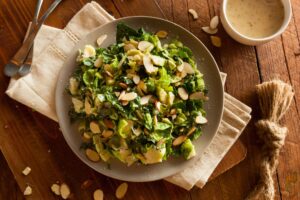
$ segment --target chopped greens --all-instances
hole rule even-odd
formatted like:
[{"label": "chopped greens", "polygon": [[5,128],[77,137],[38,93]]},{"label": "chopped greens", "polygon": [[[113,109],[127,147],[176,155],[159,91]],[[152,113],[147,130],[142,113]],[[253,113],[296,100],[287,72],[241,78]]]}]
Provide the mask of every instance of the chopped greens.
[{"label": "chopped greens", "polygon": [[110,158],[115,158],[128,165],[138,162],[145,164],[152,164],[161,162],[172,156],[183,156],[186,160],[196,155],[192,141],[198,138],[202,133],[201,127],[207,123],[206,114],[203,108],[204,102],[208,100],[207,91],[202,74],[198,70],[191,50],[178,40],[162,45],[160,38],[156,35],[145,31],[141,28],[137,31],[120,22],[117,26],[116,43],[105,48],[86,45],[83,51],[79,51],[79,55],[77,59],[78,66],[70,79],[67,90],[72,99],[72,105],[69,112],[71,120],[79,122],[78,128],[83,140],[81,148],[88,149],[90,153],[97,153],[103,162],[109,162]]}]

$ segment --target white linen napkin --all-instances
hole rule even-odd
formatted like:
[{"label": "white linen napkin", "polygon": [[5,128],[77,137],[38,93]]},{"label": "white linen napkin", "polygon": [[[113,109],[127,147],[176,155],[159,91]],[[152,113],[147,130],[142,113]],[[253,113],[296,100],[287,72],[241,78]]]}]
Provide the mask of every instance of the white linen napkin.
[{"label": "white linen napkin", "polygon": [[[24,77],[20,78],[11,78],[6,94],[21,103],[31,108],[56,121],[57,119],[55,108],[55,91],[57,78],[65,60],[77,42],[90,32],[97,27],[114,19],[96,2],[92,2],[87,4],[74,16],[63,30],[43,25],[35,40],[33,61],[31,73]],[[187,168],[181,172],[165,179],[166,180],[188,190],[189,190],[195,185],[201,188],[205,185],[211,174],[231,147],[235,142],[251,118],[251,108],[229,95],[225,94],[224,114],[220,126],[216,135],[204,153],[195,157],[194,165]],[[223,85],[225,82],[226,74],[222,73]]]}]

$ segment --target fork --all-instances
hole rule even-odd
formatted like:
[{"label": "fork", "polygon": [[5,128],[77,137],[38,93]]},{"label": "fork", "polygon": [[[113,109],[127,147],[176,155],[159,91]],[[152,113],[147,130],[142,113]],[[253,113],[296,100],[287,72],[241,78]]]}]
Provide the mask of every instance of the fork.
[{"label": "fork", "polygon": [[56,7],[62,0],[55,0],[48,9],[35,26],[33,26],[33,29],[23,44],[14,56],[5,67],[4,69],[4,73],[5,75],[10,77],[14,76],[18,73],[19,69],[19,68],[24,62],[30,50],[31,49],[35,38],[42,25],[46,19],[52,12]]}]

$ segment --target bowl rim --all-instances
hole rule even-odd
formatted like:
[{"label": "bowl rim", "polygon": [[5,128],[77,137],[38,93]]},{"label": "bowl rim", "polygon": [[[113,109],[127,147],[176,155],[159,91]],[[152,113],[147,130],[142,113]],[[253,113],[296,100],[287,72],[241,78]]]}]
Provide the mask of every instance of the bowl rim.
[{"label": "bowl rim", "polygon": [[[224,107],[225,95],[224,87],[222,83],[222,80],[219,68],[217,63],[211,52],[208,49],[195,35],[185,28],[171,21],[157,17],[149,16],[127,16],[129,17],[124,17],[116,19],[110,22],[104,24],[95,28],[89,33],[81,38],[83,39],[93,34],[93,32],[105,26],[109,23],[116,23],[122,21],[122,20],[138,18],[145,18],[157,20],[164,21],[167,23],[171,23],[172,25],[184,30],[185,31],[192,37],[198,41],[200,43],[211,59],[211,60],[216,67],[218,73],[219,81],[220,79],[222,85],[221,89],[222,93],[220,93],[221,98],[220,103],[221,109],[220,114],[217,121],[214,122],[217,124],[216,129],[213,135],[207,143],[205,147],[205,149],[209,146],[216,134],[220,126],[222,119],[224,111]],[[76,151],[70,141],[66,138],[65,134],[67,134],[63,131],[64,127],[62,127],[62,130],[63,136],[65,140],[69,147],[72,151],[81,161],[94,170],[99,173],[112,178],[124,181],[131,182],[146,182],[160,180],[173,175],[179,172],[179,171],[168,176],[163,177],[159,178],[148,178],[148,180],[125,179],[123,178],[118,177],[117,175],[104,173],[100,172],[97,167],[95,167],[88,162],[88,161],[84,159],[80,156],[80,152]],[[60,73],[63,72],[63,67],[59,73],[59,75],[57,81],[56,89],[55,94],[55,104],[56,110],[59,110],[60,104],[56,102],[60,102],[60,95],[59,91],[60,81],[63,74],[64,73]],[[60,114],[57,114],[59,125],[62,121]],[[75,46],[78,45],[79,41]],[[67,62],[67,58],[65,62]]]},{"label": "bowl rim", "polygon": [[[275,32],[271,35],[266,37],[258,38],[253,38],[245,35],[236,30],[232,25],[229,19],[228,18],[226,9],[228,0],[223,0],[221,8],[223,15],[223,17],[225,20],[230,29],[241,38],[248,40],[246,41],[255,42],[259,42],[269,41],[275,38],[280,35],[285,31],[289,24],[291,20],[292,14],[292,9],[291,2],[290,0],[286,0],[287,2],[287,6],[288,14],[286,11],[286,7],[284,3],[283,2],[284,10],[284,20],[280,28]],[[281,0],[280,0],[281,2],[283,1]]]}]

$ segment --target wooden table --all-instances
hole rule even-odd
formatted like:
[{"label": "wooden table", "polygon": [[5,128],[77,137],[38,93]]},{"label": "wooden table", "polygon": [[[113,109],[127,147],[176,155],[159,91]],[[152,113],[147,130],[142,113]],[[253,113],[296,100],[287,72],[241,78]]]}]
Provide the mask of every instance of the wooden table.
[{"label": "wooden table", "polygon": [[[290,130],[284,147],[280,155],[280,162],[277,172],[274,177],[276,185],[276,199],[300,199],[300,137],[299,133],[300,127],[300,44],[300,0],[292,0],[294,15],[288,28],[282,36],[271,42],[257,47],[250,47],[239,44],[232,40],[221,27],[218,34],[222,39],[223,44],[220,49],[212,46],[207,35],[201,31],[201,27],[209,24],[210,18],[219,13],[220,0],[128,0],[117,0],[113,1],[103,0],[97,0],[104,8],[116,17],[136,15],[150,15],[169,19],[181,25],[190,30],[205,43],[217,60],[220,70],[227,73],[226,91],[253,108],[253,119],[240,138],[248,150],[248,155],[245,160],[235,167],[211,181],[202,189],[195,188],[188,192],[178,187],[164,181],[158,181],[150,183],[130,183],[126,199],[243,199],[257,181],[258,162],[260,155],[259,151],[261,146],[255,133],[254,122],[259,116],[258,105],[255,93],[255,85],[273,78],[279,78],[293,85],[296,94],[290,110],[282,121]],[[0,144],[6,147],[0,157],[0,199],[23,199],[22,190],[25,188],[16,182],[14,175],[18,181],[21,175],[17,173],[12,173],[10,169],[16,169],[18,162],[11,158],[6,160],[4,156],[17,151],[20,155],[34,153],[25,148],[27,143],[22,144],[21,141],[32,141],[33,149],[38,149],[41,145],[49,147],[49,154],[61,160],[73,153],[65,145],[61,146],[64,142],[58,129],[58,125],[52,121],[8,98],[4,93],[10,80],[0,72]],[[0,5],[0,62],[1,70],[21,44],[29,22],[34,14],[35,0],[1,0]],[[33,169],[32,175],[22,178],[30,183],[31,179],[38,178],[40,184],[48,184],[49,186],[57,180],[54,176],[51,180],[42,178],[51,175],[65,178],[61,181],[78,182],[70,186],[75,193],[72,198],[76,199],[76,193],[80,192],[83,199],[90,199],[92,190],[98,187],[103,189],[107,199],[114,199],[114,192],[116,187],[120,182],[95,173],[78,161],[73,163],[65,163],[63,169],[74,168],[80,178],[63,176],[67,171],[49,171],[44,175],[38,172],[46,169]],[[69,20],[87,1],[83,0],[77,1],[65,0],[46,22],[45,24],[60,28],[64,27]],[[86,178],[91,178],[95,182],[89,191],[82,191],[79,186]],[[194,21],[187,11],[190,7],[194,9],[199,13],[199,19]],[[49,199],[50,190],[38,193],[39,199]],[[48,160],[38,157],[33,157],[30,162],[40,162],[47,164]],[[6,138],[19,142],[20,146],[8,146]],[[46,0],[41,11],[44,12],[52,1]],[[18,157],[15,159],[27,163],[26,158]],[[41,139],[48,142],[44,144],[35,144]],[[49,169],[53,167],[53,163],[49,163]]]}]

